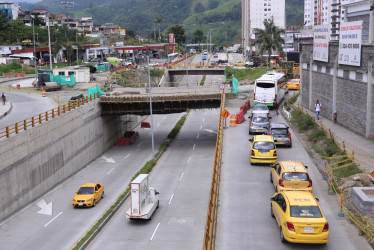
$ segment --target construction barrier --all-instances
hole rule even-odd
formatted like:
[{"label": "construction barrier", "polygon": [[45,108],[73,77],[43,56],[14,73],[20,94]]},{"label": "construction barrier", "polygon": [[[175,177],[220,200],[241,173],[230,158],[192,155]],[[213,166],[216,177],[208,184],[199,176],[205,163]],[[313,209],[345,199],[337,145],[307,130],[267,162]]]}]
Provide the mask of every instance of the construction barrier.
[{"label": "construction barrier", "polygon": [[127,131],[124,133],[124,137],[122,138],[117,139],[116,144],[117,145],[130,145],[134,144],[134,143],[139,137],[139,136],[138,132],[134,131]]},{"label": "construction barrier", "polygon": [[151,128],[151,126],[149,122],[141,122],[141,127],[144,128]]},{"label": "construction barrier", "polygon": [[242,110],[236,114],[236,123],[239,124],[243,123],[245,120],[243,111]]},{"label": "construction barrier", "polygon": [[46,90],[44,88],[42,91],[42,97],[46,97]]},{"label": "construction barrier", "polygon": [[231,115],[230,118],[230,126],[232,127],[236,127],[236,115]]}]

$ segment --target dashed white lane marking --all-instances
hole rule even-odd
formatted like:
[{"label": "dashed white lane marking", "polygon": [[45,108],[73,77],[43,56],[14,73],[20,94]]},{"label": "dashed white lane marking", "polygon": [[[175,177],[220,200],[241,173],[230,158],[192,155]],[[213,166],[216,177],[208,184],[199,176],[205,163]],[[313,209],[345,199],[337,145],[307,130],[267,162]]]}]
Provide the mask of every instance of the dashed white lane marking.
[{"label": "dashed white lane marking", "polygon": [[144,143],[142,142],[141,142],[136,146],[138,147]]},{"label": "dashed white lane marking", "polygon": [[199,137],[199,133],[197,136],[197,140]]},{"label": "dashed white lane marking", "polygon": [[173,193],[168,203],[170,205],[174,195]]},{"label": "dashed white lane marking", "polygon": [[205,121],[205,117],[203,120],[203,124]]},{"label": "dashed white lane marking", "polygon": [[108,172],[107,173],[108,175],[114,170],[116,169],[114,168],[113,168]]},{"label": "dashed white lane marking", "polygon": [[59,214],[52,219],[47,223],[43,226],[46,227],[58,217],[64,212],[60,212]]},{"label": "dashed white lane marking", "polygon": [[152,132],[147,135],[150,136],[151,136]]},{"label": "dashed white lane marking", "polygon": [[202,125],[200,128],[201,131],[202,127]]},{"label": "dashed white lane marking", "polygon": [[157,126],[158,128],[160,125],[160,123],[158,123]]},{"label": "dashed white lane marking", "polygon": [[152,240],[154,236],[157,231],[158,227],[159,227],[160,223],[158,223],[150,239],[151,240]]},{"label": "dashed white lane marking", "polygon": [[128,158],[131,154],[129,154],[122,159],[124,159]]},{"label": "dashed white lane marking", "polygon": [[182,172],[181,177],[180,175],[179,181],[181,181],[184,174],[184,172]]},{"label": "dashed white lane marking", "polygon": [[197,144],[194,144],[193,149],[194,150],[196,145]]}]

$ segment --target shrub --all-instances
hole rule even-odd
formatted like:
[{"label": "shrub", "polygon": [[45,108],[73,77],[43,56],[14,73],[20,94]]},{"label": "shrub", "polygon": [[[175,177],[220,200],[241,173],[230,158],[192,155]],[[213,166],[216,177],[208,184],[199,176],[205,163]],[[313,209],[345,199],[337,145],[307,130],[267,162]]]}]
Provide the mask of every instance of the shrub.
[{"label": "shrub", "polygon": [[160,69],[155,68],[151,68],[153,69],[150,69],[150,76],[153,77],[162,77],[164,75],[164,71]]}]

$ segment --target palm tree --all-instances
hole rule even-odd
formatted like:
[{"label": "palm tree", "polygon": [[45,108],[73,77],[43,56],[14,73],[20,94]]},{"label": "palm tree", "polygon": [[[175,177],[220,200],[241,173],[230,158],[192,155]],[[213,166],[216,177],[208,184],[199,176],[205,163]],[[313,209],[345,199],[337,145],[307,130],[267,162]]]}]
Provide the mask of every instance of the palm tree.
[{"label": "palm tree", "polygon": [[283,49],[281,45],[285,43],[284,39],[280,35],[285,34],[285,30],[275,26],[273,18],[269,21],[265,19],[263,23],[264,23],[265,29],[261,29],[255,28],[254,31],[255,32],[257,37],[254,43],[252,44],[261,46],[260,47],[260,52],[261,56],[264,52],[268,52],[268,65],[270,65],[270,58],[273,50],[274,51],[279,51],[279,53],[283,53]]},{"label": "palm tree", "polygon": [[161,38],[160,29],[160,24],[164,21],[163,18],[159,17],[156,17],[154,21],[154,22],[158,24],[159,29],[158,40],[162,39]]},{"label": "palm tree", "polygon": [[73,59],[74,52],[73,45],[77,45],[79,49],[79,45],[76,41],[76,33],[77,31],[70,30],[66,27],[59,27],[56,33],[56,39],[53,48],[53,54],[56,58],[56,56],[62,48],[63,49],[67,52],[66,53],[67,64],[70,65]]}]

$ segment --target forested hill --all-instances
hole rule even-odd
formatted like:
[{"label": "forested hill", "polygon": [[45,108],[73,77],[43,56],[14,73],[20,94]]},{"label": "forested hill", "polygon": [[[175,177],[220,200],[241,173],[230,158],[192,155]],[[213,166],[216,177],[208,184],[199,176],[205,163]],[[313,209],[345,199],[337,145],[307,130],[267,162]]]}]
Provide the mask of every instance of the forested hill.
[{"label": "forested hill", "polygon": [[[155,17],[160,17],[164,20],[161,24],[161,31],[174,24],[179,24],[184,26],[186,30],[188,40],[193,32],[198,29],[203,31],[206,36],[211,28],[212,37],[221,42],[230,42],[240,40],[241,32],[241,0],[80,0],[74,2],[73,8],[68,10],[71,16],[79,17],[88,16],[93,16],[95,24],[112,23],[117,24],[126,29],[132,30],[143,35],[147,35],[153,32],[154,23]],[[304,0],[286,0],[286,8],[287,24],[291,26],[297,23],[303,23],[303,10]],[[21,4],[25,10],[30,10],[38,8],[44,8],[54,13],[66,13],[66,9],[60,4],[61,0],[44,0],[33,5],[29,4]]]}]

